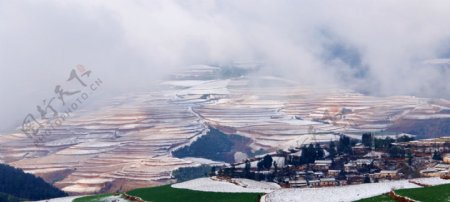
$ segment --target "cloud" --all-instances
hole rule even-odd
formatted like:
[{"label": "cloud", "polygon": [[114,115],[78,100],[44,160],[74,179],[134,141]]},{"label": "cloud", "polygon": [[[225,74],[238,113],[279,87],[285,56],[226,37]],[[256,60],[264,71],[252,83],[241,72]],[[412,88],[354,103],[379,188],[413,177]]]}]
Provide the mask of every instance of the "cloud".
[{"label": "cloud", "polygon": [[424,60],[450,56],[450,14],[446,8],[450,6],[448,1],[358,1],[354,0],[340,1],[280,1],[256,0],[208,1],[196,0],[174,1],[121,1],[117,0],[69,1],[42,0],[34,1],[0,1],[0,92],[2,96],[1,115],[2,129],[14,127],[30,111],[45,98],[51,96],[55,85],[65,81],[71,69],[82,63],[105,81],[104,94],[112,94],[134,90],[146,89],[165,75],[191,64],[218,64],[241,60],[264,61],[265,67],[261,70],[313,85],[339,86],[373,94],[390,95],[404,94],[431,97],[450,97],[449,70],[441,65],[428,65]]}]

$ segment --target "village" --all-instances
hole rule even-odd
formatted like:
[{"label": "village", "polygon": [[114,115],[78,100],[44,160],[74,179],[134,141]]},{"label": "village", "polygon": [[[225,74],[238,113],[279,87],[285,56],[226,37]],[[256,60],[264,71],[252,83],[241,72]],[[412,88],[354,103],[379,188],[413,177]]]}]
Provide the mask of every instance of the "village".
[{"label": "village", "polygon": [[370,133],[362,134],[362,140],[356,140],[342,134],[338,141],[331,141],[327,143],[318,143],[289,148],[288,150],[281,150],[247,159],[243,162],[232,164],[226,167],[214,168],[212,174],[222,178],[246,178],[261,181],[274,182],[285,188],[325,187],[367,183],[424,177],[440,177],[444,179],[449,179],[450,165],[450,137],[443,137],[431,139],[414,140],[413,136],[405,134],[393,138],[389,137],[379,138]]}]

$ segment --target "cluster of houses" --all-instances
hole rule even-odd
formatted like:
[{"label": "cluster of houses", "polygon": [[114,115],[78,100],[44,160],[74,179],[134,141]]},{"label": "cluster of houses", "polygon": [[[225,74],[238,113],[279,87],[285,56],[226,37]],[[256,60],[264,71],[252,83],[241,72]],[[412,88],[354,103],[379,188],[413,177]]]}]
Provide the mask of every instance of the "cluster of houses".
[{"label": "cluster of houses", "polygon": [[[416,158],[416,161],[420,162],[425,165],[420,171],[421,176],[428,177],[435,177],[450,176],[450,136],[445,136],[447,137],[442,137],[429,139],[425,139],[406,142],[400,143],[395,143],[395,145],[400,146],[409,150],[413,153]],[[429,157],[433,155],[437,152],[440,156],[441,160],[437,161],[433,161],[433,159]]]},{"label": "cluster of houses", "polygon": [[[360,143],[352,146],[352,154],[345,154],[337,155],[332,158],[328,156],[320,160],[316,160],[312,163],[297,165],[290,164],[292,158],[301,156],[301,152],[300,147],[296,150],[274,152],[265,155],[270,155],[274,166],[268,169],[262,169],[257,166],[258,162],[262,161],[264,155],[251,159],[247,159],[247,163],[243,163],[232,164],[233,172],[230,177],[246,177],[251,176],[258,180],[264,180],[273,181],[284,187],[293,187],[297,188],[308,187],[317,187],[340,186],[351,184],[371,183],[380,181],[406,179],[410,178],[426,176],[442,176],[447,175],[450,171],[450,155],[444,154],[450,151],[450,137],[440,139],[439,144],[430,144],[431,141],[438,142],[435,140],[423,140],[400,143],[393,143],[398,147],[402,148],[410,153],[408,158],[406,154],[403,158],[395,157],[391,157],[386,149],[376,149],[364,146]],[[437,151],[442,153],[443,158],[439,160],[433,159],[433,154]],[[326,144],[320,146],[326,151],[328,149]],[[248,175],[249,171],[253,175]]]}]

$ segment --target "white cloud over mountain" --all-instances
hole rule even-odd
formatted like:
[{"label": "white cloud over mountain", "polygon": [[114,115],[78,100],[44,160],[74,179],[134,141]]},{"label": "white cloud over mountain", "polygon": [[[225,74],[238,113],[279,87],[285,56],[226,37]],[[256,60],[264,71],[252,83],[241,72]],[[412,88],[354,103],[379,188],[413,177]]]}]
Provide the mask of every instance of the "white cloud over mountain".
[{"label": "white cloud over mountain", "polygon": [[105,91],[111,93],[148,88],[158,78],[191,64],[225,64],[231,61],[261,61],[265,64],[260,74],[275,74],[309,84],[341,86],[375,94],[404,94],[450,98],[449,65],[432,65],[422,62],[430,59],[450,57],[450,14],[447,9],[450,5],[449,1],[358,1],[354,0],[340,1],[264,1],[259,0],[205,1],[64,1],[45,0],[29,1],[12,1],[0,0],[0,91],[2,98],[0,109],[3,125],[0,129],[10,128],[16,125],[28,111],[35,110],[35,105],[53,93],[54,86],[66,80],[69,72],[76,64],[83,64],[105,81]]}]

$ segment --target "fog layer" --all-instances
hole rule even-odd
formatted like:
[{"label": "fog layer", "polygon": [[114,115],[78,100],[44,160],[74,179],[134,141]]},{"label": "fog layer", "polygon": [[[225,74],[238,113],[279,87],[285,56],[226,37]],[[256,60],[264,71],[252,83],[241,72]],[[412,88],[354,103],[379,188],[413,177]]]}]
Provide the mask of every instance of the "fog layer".
[{"label": "fog layer", "polygon": [[193,64],[225,64],[235,61],[258,61],[264,64],[259,74],[274,74],[311,85],[328,85],[354,89],[361,92],[379,95],[410,95],[445,98],[450,98],[449,65],[445,60],[432,60],[450,57],[450,1],[420,1],[408,0],[386,1],[330,1],[255,0],[193,1],[189,0],[175,1],[164,0],[158,1],[67,1],[37,0],[12,1],[0,0],[0,92],[2,96],[0,108],[0,131],[16,127],[27,113],[35,111],[35,107],[45,98],[54,96],[54,87],[66,81],[71,70],[78,64],[82,64],[105,82],[103,94],[108,95],[148,88],[165,75]]}]

